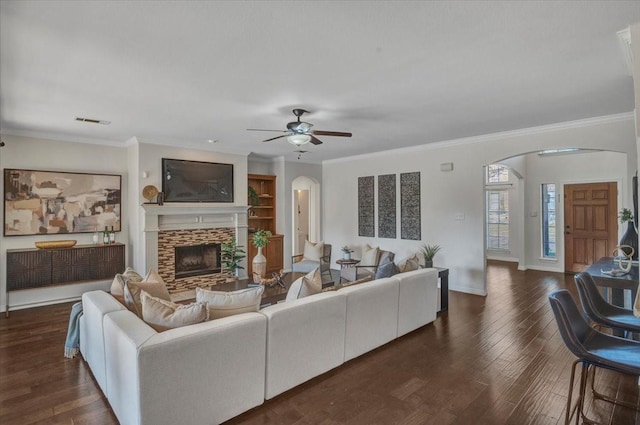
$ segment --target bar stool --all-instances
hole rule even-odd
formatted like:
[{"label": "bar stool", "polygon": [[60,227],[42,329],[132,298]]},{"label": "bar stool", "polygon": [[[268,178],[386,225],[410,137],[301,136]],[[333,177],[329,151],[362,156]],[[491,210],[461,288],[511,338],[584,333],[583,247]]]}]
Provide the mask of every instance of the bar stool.
[{"label": "bar stool", "polygon": [[[577,425],[581,417],[584,423],[593,424],[598,423],[586,417],[583,410],[589,367],[602,368],[634,376],[640,376],[640,343],[602,333],[592,328],[580,313],[576,304],[567,290],[556,290],[549,295],[549,300],[562,338],[566,346],[578,359],[573,363],[565,418],[565,425],[569,424],[573,415],[577,413],[576,424]],[[576,368],[581,363],[582,365],[578,399],[575,406],[571,407],[572,397]],[[606,401],[640,411],[639,407],[608,397],[598,397]]]},{"label": "bar stool", "polygon": [[625,331],[627,337],[630,337],[629,333],[634,332],[640,334],[640,319],[634,315],[632,310],[625,309],[608,303],[601,295],[593,278],[589,273],[583,272],[575,275],[574,278],[582,306],[582,308],[587,317],[597,324],[603,326],[620,330]]}]

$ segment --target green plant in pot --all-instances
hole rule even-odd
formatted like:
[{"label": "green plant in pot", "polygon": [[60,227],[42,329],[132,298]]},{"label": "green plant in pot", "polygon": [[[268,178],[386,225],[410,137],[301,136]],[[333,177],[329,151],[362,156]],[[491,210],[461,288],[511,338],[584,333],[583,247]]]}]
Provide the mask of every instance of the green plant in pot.
[{"label": "green plant in pot", "polygon": [[347,246],[346,245],[342,247],[341,250],[343,254],[343,259],[346,260],[350,260],[351,258],[351,253],[355,252]]},{"label": "green plant in pot", "polygon": [[252,266],[253,278],[256,283],[260,283],[266,272],[266,257],[262,254],[262,250],[267,244],[272,235],[272,233],[268,230],[257,229],[252,236],[252,242],[254,246],[259,250],[255,256],[252,261]]},{"label": "green plant in pot", "polygon": [[259,205],[260,201],[259,196],[255,189],[253,187],[249,186],[248,187],[248,201],[249,205],[254,206],[255,206]]},{"label": "green plant in pot", "polygon": [[438,252],[442,249],[440,245],[435,245],[423,244],[420,251],[424,259],[424,267],[427,268],[433,267],[433,259]]},{"label": "green plant in pot", "polygon": [[[624,234],[620,240],[619,245],[624,246],[628,246],[632,247],[633,251],[632,260],[638,260],[638,235],[636,227],[635,229],[634,216],[632,210],[628,208],[624,208],[620,210],[618,217],[621,224],[627,223],[627,228]],[[625,253],[626,255],[630,255],[632,251],[628,248],[623,247],[621,248]]]},{"label": "green plant in pot", "polygon": [[228,242],[222,243],[221,248],[221,262],[223,269],[233,274],[236,278],[238,274],[238,270],[245,269],[239,263],[242,259],[246,258],[245,252],[242,246],[237,245],[235,237],[229,240]]}]

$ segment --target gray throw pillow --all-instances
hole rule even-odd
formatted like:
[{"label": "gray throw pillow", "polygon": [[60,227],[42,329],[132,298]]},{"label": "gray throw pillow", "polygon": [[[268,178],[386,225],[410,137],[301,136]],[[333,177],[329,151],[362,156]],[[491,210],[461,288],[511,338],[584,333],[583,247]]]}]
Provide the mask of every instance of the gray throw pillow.
[{"label": "gray throw pillow", "polygon": [[388,261],[380,265],[379,265],[376,271],[375,279],[390,277],[398,273],[398,269],[393,261]]}]

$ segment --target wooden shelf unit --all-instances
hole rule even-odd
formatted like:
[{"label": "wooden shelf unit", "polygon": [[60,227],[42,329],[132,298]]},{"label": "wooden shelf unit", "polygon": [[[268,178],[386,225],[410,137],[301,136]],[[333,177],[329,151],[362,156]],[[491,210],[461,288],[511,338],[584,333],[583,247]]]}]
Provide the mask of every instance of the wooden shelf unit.
[{"label": "wooden shelf unit", "polygon": [[252,259],[257,253],[257,249],[253,244],[253,231],[260,229],[265,230],[269,230],[273,235],[269,242],[263,250],[263,254],[267,259],[267,277],[270,277],[272,272],[279,272],[283,267],[283,235],[276,234],[276,176],[272,175],[248,174],[248,185],[254,189],[258,195],[259,200],[259,204],[250,208],[248,219],[249,231],[249,237],[247,253],[247,271],[250,278],[252,277]]},{"label": "wooden shelf unit", "polygon": [[269,230],[275,235],[276,233],[276,176],[270,175],[248,174],[248,186],[252,187],[258,195],[259,199],[259,204],[250,208],[248,220],[250,232],[258,229]]}]

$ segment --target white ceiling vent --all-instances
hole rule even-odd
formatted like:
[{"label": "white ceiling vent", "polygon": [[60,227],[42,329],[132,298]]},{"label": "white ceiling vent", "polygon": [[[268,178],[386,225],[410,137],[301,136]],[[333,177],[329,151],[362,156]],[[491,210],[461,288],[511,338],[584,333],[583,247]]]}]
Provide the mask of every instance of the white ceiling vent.
[{"label": "white ceiling vent", "polygon": [[111,121],[101,120],[86,118],[80,117],[76,117],[75,120],[78,121],[89,123],[106,125],[110,125],[111,123]]}]

